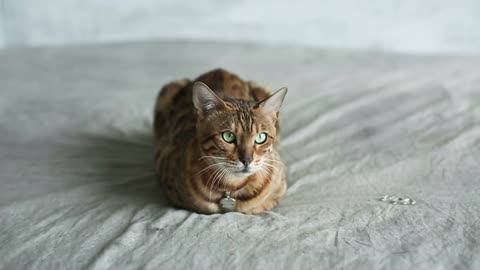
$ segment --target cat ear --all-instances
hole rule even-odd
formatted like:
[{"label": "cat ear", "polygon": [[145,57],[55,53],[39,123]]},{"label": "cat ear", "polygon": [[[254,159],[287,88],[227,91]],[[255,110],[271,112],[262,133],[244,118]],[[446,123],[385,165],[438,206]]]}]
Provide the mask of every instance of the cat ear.
[{"label": "cat ear", "polygon": [[269,114],[274,116],[274,121],[276,121],[279,112],[286,94],[288,90],[285,86],[274,93],[264,100],[260,102],[256,105],[256,107],[261,109],[264,113]]},{"label": "cat ear", "polygon": [[193,103],[200,117],[204,117],[211,111],[216,109],[225,107],[224,101],[217,96],[208,86],[201,82],[195,82],[193,86]]}]

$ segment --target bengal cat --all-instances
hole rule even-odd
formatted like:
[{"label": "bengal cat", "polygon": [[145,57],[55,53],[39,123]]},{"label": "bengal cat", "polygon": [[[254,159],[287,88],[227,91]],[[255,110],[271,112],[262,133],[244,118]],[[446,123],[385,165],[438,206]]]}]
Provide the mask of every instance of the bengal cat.
[{"label": "bengal cat", "polygon": [[161,182],[165,188],[167,197],[175,206],[206,214],[233,211],[247,213],[259,213],[272,209],[284,194],[287,188],[285,167],[281,161],[278,148],[279,111],[288,89],[283,88],[272,94],[260,85],[242,80],[236,75],[221,69],[216,69],[200,76],[193,81],[186,79],[171,82],[162,87],[156,101],[154,120],[155,146],[155,158],[157,171]]}]

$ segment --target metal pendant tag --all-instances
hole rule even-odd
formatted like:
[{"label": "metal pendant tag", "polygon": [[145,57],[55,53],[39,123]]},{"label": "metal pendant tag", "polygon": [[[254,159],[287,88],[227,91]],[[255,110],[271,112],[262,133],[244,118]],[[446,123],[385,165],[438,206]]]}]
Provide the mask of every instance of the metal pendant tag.
[{"label": "metal pendant tag", "polygon": [[231,212],[236,211],[236,201],[235,199],[230,197],[231,193],[232,192],[225,192],[224,196],[219,202],[221,207],[224,212]]}]

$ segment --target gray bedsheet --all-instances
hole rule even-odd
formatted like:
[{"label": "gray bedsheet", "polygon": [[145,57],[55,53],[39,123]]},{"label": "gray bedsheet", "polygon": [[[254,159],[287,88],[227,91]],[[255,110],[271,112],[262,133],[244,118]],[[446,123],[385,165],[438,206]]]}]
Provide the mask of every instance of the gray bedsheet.
[{"label": "gray bedsheet", "polygon": [[[57,48],[13,49],[0,51],[0,269],[312,269],[480,269],[480,58],[461,56],[421,56],[395,55],[378,52],[351,52],[214,43],[197,43],[181,41]],[[256,216],[231,213],[220,215],[202,215],[169,207],[157,185],[152,159],[151,139],[152,108],[158,87],[172,79],[195,76],[216,66],[231,69],[244,77],[264,82],[275,88],[286,85],[290,88],[283,112],[283,157],[288,167],[289,189],[282,203],[271,212]],[[410,197],[418,202],[411,206],[393,205],[377,200],[385,194]]]}]

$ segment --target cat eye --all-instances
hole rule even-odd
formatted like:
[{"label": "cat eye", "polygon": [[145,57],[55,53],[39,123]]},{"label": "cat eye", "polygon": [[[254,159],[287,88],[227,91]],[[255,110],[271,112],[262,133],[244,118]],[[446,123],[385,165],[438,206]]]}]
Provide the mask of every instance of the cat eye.
[{"label": "cat eye", "polygon": [[222,132],[222,137],[224,141],[228,143],[232,143],[234,142],[236,138],[235,134],[229,131],[224,131],[226,132]]},{"label": "cat eye", "polygon": [[262,144],[266,142],[267,138],[267,134],[263,132],[261,133],[260,133],[256,136],[255,141],[256,144]]}]

